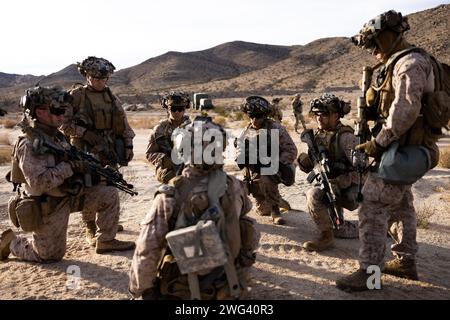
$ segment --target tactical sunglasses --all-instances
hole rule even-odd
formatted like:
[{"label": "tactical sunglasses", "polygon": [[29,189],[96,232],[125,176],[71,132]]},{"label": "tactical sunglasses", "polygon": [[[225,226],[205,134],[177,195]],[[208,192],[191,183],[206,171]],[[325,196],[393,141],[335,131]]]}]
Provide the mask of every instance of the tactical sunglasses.
[{"label": "tactical sunglasses", "polygon": [[185,111],[185,107],[183,106],[170,106],[169,109],[171,112],[183,112]]},{"label": "tactical sunglasses", "polygon": [[64,107],[57,108],[52,106],[50,107],[49,108],[49,112],[53,115],[57,116],[64,115],[66,111],[66,108]]},{"label": "tactical sunglasses", "polygon": [[264,117],[264,114],[262,113],[250,113],[248,114],[249,118],[257,119],[260,119]]}]

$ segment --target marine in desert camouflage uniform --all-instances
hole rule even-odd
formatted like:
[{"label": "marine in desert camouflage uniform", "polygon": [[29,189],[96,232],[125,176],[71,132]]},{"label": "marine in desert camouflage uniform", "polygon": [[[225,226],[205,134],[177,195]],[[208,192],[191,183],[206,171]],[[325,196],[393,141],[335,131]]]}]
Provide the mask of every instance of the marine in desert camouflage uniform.
[{"label": "marine in desert camouflage uniform", "polygon": [[[216,185],[221,183],[215,178],[219,176],[223,178],[223,194],[214,194],[224,214],[217,223],[222,239],[229,253],[229,260],[236,272],[238,282],[237,295],[232,298],[245,298],[248,293],[248,270],[255,260],[255,251],[258,241],[258,236],[254,228],[252,219],[246,217],[252,205],[242,182],[232,176],[226,175],[221,163],[206,164],[204,159],[199,163],[193,163],[191,156],[181,175],[174,178],[168,184],[162,185],[158,188],[150,210],[142,222],[142,227],[132,261],[130,273],[129,290],[133,297],[147,299],[191,299],[195,286],[191,286],[187,275],[181,275],[176,263],[176,259],[167,248],[166,235],[171,231],[196,224],[200,216],[204,218],[213,206],[211,194]],[[200,294],[199,299],[230,299],[230,293],[227,273],[224,267],[220,266],[210,270],[202,270],[196,278],[199,284]],[[225,143],[225,132],[220,126],[206,119],[197,127],[203,134],[208,130],[216,130],[215,143],[220,141],[219,150],[224,150]],[[192,134],[194,126],[185,126]],[[207,144],[203,141],[203,148]],[[199,122],[194,119],[194,124]],[[201,145],[202,141],[196,143]]]},{"label": "marine in desert camouflage uniform", "polygon": [[279,104],[282,99],[283,98],[274,98],[272,99],[271,108],[271,112],[269,116],[271,118],[276,121],[280,123],[282,122],[283,114],[281,108]]},{"label": "marine in desert camouflage uniform", "polygon": [[[358,189],[358,176],[352,165],[352,152],[357,144],[352,128],[341,123],[340,118],[350,111],[350,104],[331,94],[325,94],[320,97],[312,100],[310,113],[314,114],[319,128],[314,134],[314,143],[327,154],[329,160],[330,174],[328,178],[336,195],[337,205],[335,209],[339,211],[345,208],[353,212],[358,206],[356,199]],[[304,242],[303,247],[310,251],[322,251],[334,245],[334,237],[347,238],[358,238],[358,227],[356,222],[347,221],[337,230],[333,230],[333,226],[328,213],[328,205],[325,199],[325,193],[318,185],[307,191],[306,195],[309,212],[320,233],[316,240]],[[309,174],[313,169],[314,165],[308,153],[301,153],[298,158],[298,163],[301,170]]]},{"label": "marine in desert camouflage uniform", "polygon": [[[429,56],[420,52],[402,52],[413,47],[404,39],[403,33],[410,28],[407,19],[400,14],[392,10],[380,15],[365,24],[359,34],[351,39],[355,44],[370,51],[384,66],[378,76],[377,84],[367,91],[368,105],[375,107],[379,115],[386,120],[373,140],[357,146],[356,150],[362,150],[379,164],[382,156],[394,142],[399,142],[401,146],[422,145],[427,148],[431,159],[430,169],[437,164],[439,155],[433,134],[427,130],[420,115],[422,106],[421,101],[425,94],[434,91],[433,68]],[[360,269],[348,276],[337,280],[337,288],[348,291],[357,291],[368,290],[366,283],[367,278],[366,269],[372,265],[379,266],[385,273],[400,277],[417,280],[416,259],[417,250],[416,231],[417,220],[410,183],[391,184],[379,177],[376,171],[370,170],[362,191],[364,199],[359,209],[359,234],[361,245],[359,252]],[[394,242],[391,247],[394,259],[384,264],[386,244],[386,234],[388,230]],[[390,59],[395,62],[386,67]],[[403,53],[398,59],[393,60],[395,56]]]},{"label": "marine in desert camouflage uniform", "polygon": [[[64,120],[64,115],[71,99],[68,93],[56,87],[49,88],[41,87],[36,87],[28,90],[25,96],[21,100],[21,104],[27,116],[22,120],[21,125],[25,134],[20,136],[15,145],[12,156],[12,170],[9,176],[10,181],[18,188],[18,196],[11,198],[9,206],[10,216],[14,224],[18,226],[16,208],[22,205],[30,222],[42,217],[41,223],[27,224],[32,232],[31,236],[27,235],[17,235],[10,229],[1,234],[0,251],[0,260],[5,260],[11,253],[22,260],[40,262],[58,261],[62,259],[66,250],[67,227],[70,213],[79,209],[83,204],[82,197],[85,206],[99,212],[98,221],[99,226],[98,237],[99,249],[104,243],[103,252],[111,251],[111,243],[118,247],[125,245],[129,246],[135,243],[125,243],[115,240],[118,216],[115,199],[111,200],[111,195],[103,192],[85,192],[79,183],[79,179],[87,172],[87,163],[80,161],[68,161],[41,146],[37,141],[46,141],[64,149],[70,149],[70,145],[58,129]],[[18,221],[26,222],[19,217]]]},{"label": "marine in desert camouflage uniform", "polygon": [[[87,84],[73,88],[70,93],[73,98],[73,108],[68,109],[66,122],[59,128],[70,140],[71,144],[84,151],[96,155],[103,165],[118,166],[125,166],[133,159],[133,139],[135,134],[129,125],[127,118],[120,101],[111,91],[107,84],[108,79],[113,73],[115,69],[112,63],[105,59],[90,56],[81,63],[77,63],[79,72],[86,78]],[[91,245],[95,245],[100,226],[95,222],[100,212],[93,211],[91,207],[85,206],[82,212],[82,216],[86,227],[86,239]],[[103,184],[104,191],[101,185],[90,191],[111,195],[111,201],[117,202],[114,206],[119,211],[113,214],[118,217],[120,210],[120,202],[117,189]],[[118,224],[118,231],[123,230],[122,226]]]},{"label": "marine in desert camouflage uniform", "polygon": [[294,129],[298,134],[298,126],[300,121],[302,125],[302,128],[306,128],[306,123],[302,111],[303,113],[303,103],[301,100],[301,96],[300,94],[296,94],[293,98],[291,102],[292,107],[295,119]]},{"label": "marine in desert camouflage uniform", "polygon": [[161,99],[161,106],[166,109],[168,114],[168,118],[162,121],[154,127],[150,135],[146,153],[146,157],[149,162],[155,166],[155,175],[157,180],[164,184],[177,175],[181,173],[182,165],[175,165],[171,157],[171,153],[173,148],[172,135],[175,129],[189,122],[189,117],[185,113],[186,108],[190,108],[190,101],[188,95],[182,92],[172,92]]},{"label": "marine in desert camouflage uniform", "polygon": [[[279,170],[277,174],[271,175],[261,175],[261,168],[260,164],[239,163],[240,155],[250,152],[248,148],[243,146],[240,142],[237,146],[238,158],[238,165],[241,169],[245,169],[245,178],[248,183],[249,191],[256,200],[256,205],[258,214],[264,216],[271,216],[274,224],[284,224],[285,222],[280,213],[280,208],[281,198],[278,187],[279,182],[289,185],[294,183],[295,170],[293,163],[297,155],[297,149],[292,139],[284,126],[268,117],[271,111],[271,107],[267,100],[262,97],[256,96],[250,96],[245,99],[241,106],[241,110],[249,116],[250,122],[247,127],[237,139],[241,141],[247,141],[254,135],[259,136],[263,130],[267,130],[269,138],[273,128],[278,134],[279,142]],[[281,178],[282,172],[287,172],[291,175],[289,183],[283,182]],[[244,157],[248,159],[249,154]],[[258,163],[261,160],[257,159]]]}]

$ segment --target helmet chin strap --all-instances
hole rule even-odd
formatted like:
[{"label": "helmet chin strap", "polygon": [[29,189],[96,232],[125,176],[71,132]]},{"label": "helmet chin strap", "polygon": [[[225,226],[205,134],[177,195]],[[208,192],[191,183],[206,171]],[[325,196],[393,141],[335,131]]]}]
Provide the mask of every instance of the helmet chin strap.
[{"label": "helmet chin strap", "polygon": [[[400,42],[402,38],[402,33],[399,33],[396,38],[395,41],[393,41],[389,49],[385,52],[383,51],[386,60],[389,56],[390,56],[394,49],[397,47]],[[378,38],[376,38],[374,39],[379,49],[380,48],[382,50],[385,48],[382,48],[381,44]]]}]

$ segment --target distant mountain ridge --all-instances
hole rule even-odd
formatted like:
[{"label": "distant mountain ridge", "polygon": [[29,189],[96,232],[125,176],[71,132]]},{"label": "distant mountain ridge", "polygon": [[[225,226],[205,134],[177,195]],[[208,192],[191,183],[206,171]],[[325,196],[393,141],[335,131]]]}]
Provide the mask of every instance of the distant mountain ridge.
[{"label": "distant mountain ridge", "polygon": [[[283,46],[236,41],[225,43],[209,49],[185,53],[170,51],[162,55],[154,57],[134,66],[117,71],[111,78],[109,83],[115,92],[127,99],[134,96],[150,97],[171,89],[180,89],[193,92],[198,91],[206,91],[218,96],[242,96],[249,92],[256,92],[262,94],[272,92],[288,92],[342,88],[353,88],[357,85],[363,65],[375,65],[374,59],[367,53],[353,46],[348,38],[335,37],[319,39],[305,45]],[[405,36],[411,43],[422,47],[442,61],[450,64],[449,36],[450,24],[450,5],[446,4],[431,9],[407,15],[412,29]],[[73,83],[85,81],[76,69],[76,65],[72,64],[61,70],[44,77],[0,73],[0,96],[11,97],[20,95],[24,88],[34,85],[38,81],[44,85],[57,84],[69,88]],[[356,26],[355,31],[361,26]]]}]

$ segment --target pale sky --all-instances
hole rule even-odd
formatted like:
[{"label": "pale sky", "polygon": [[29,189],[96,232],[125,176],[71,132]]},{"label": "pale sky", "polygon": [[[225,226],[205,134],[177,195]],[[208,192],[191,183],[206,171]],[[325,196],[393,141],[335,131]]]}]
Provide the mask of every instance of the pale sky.
[{"label": "pale sky", "polygon": [[43,0],[7,0],[0,3],[0,27],[1,33],[0,72],[39,75],[55,72],[90,55],[106,58],[112,62],[118,70],[138,64],[150,58],[172,51],[188,52],[207,49],[226,42],[238,40],[275,45],[303,45],[320,38],[339,36],[350,36],[356,33],[368,19],[390,9],[400,11],[404,15],[434,7],[440,4],[449,3],[449,0],[374,0],[370,1],[352,0],[311,0],[307,1],[291,0],[228,0],[224,1],[204,0],[90,0],[67,1]]}]

